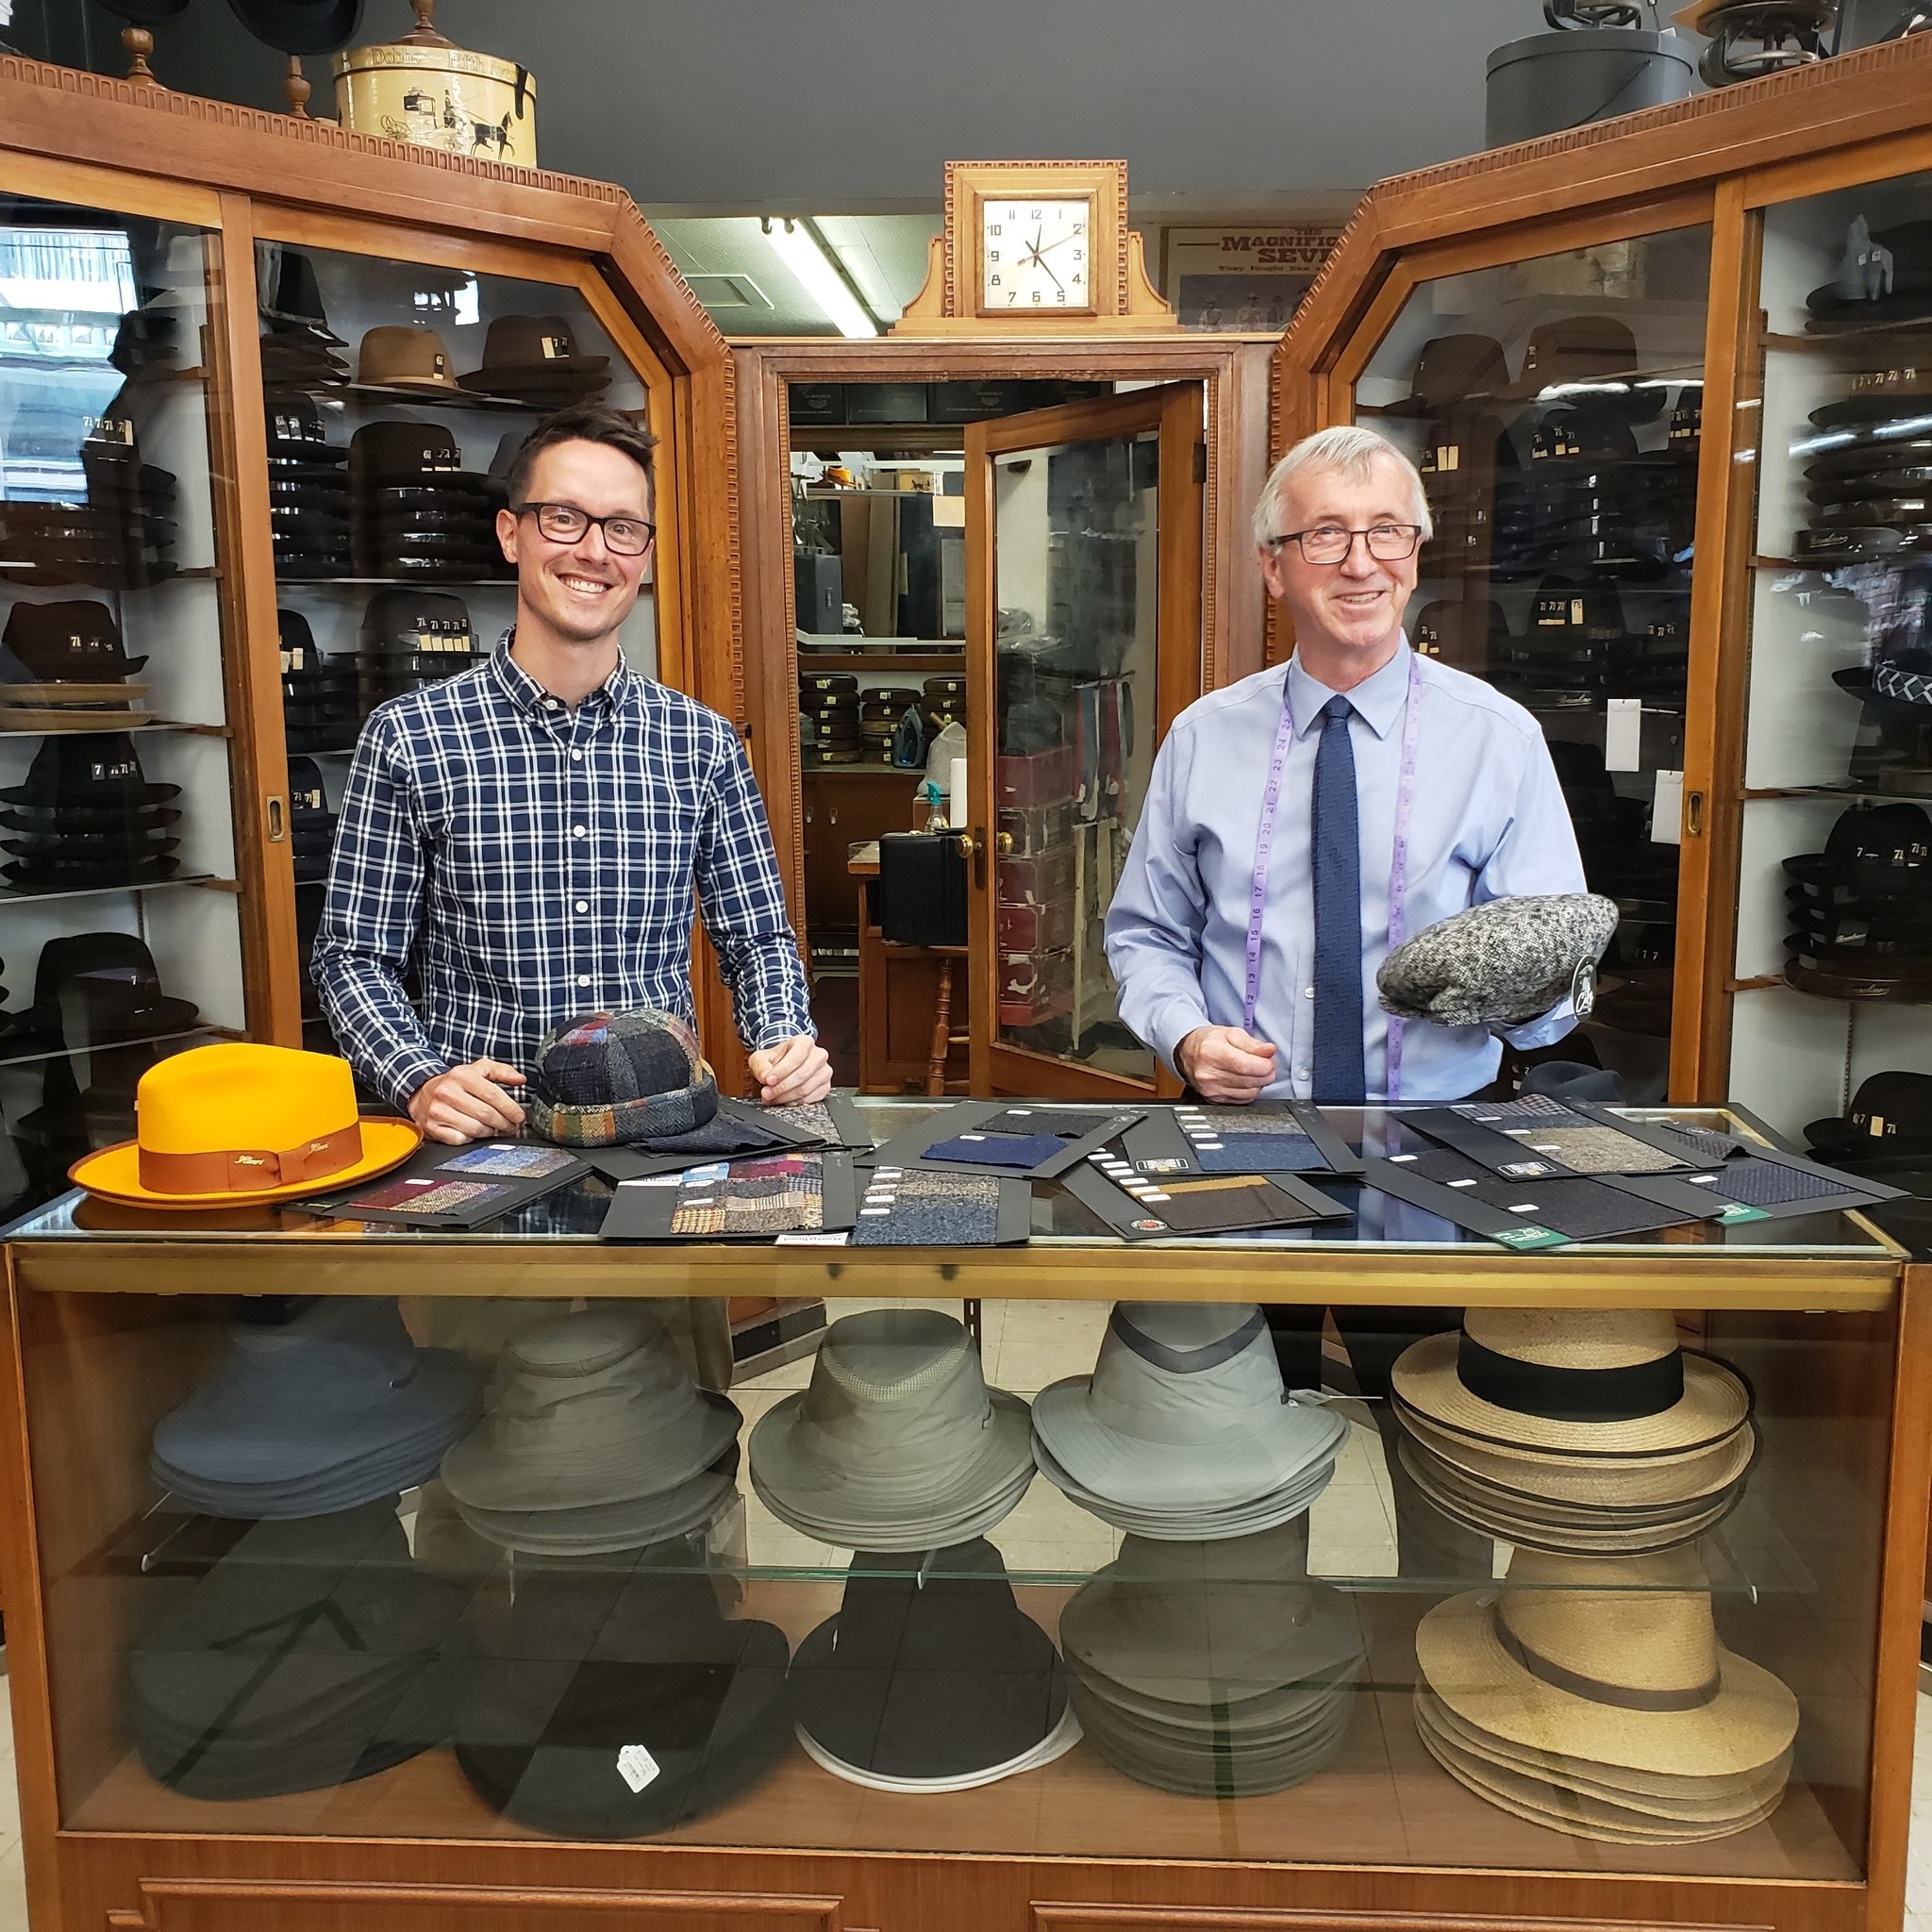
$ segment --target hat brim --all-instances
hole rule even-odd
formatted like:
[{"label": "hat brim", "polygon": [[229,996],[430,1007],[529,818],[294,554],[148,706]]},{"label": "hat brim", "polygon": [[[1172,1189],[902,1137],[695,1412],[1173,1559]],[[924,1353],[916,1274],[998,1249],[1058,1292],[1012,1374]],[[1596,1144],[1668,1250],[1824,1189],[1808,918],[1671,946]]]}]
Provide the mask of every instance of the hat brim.
[{"label": "hat brim", "polygon": [[130,1140],[88,1155],[70,1166],[68,1177],[91,1194],[119,1204],[182,1211],[211,1206],[255,1205],[333,1192],[399,1166],[422,1146],[424,1135],[412,1121],[363,1117],[359,1122],[363,1153],[355,1163],[333,1174],[267,1190],[217,1191],[189,1194],[164,1193],[144,1187],[140,1180],[139,1141]]},{"label": "hat brim", "polygon": [[[1777,1677],[1740,1655],[1719,1648],[1720,1686],[1710,1703],[1690,1710],[1648,1711],[1599,1703],[1543,1682],[1507,1652],[1495,1630],[1491,1594],[1457,1595],[1427,1611],[1417,1630],[1417,1658],[1424,1681],[1451,1712],[1475,1729],[1547,1757],[1670,1775],[1742,1777],[1772,1764],[1790,1749],[1798,1726],[1798,1701]],[[1604,1658],[1607,1674],[1618,1660]]]},{"label": "hat brim", "polygon": [[[990,1388],[991,1418],[975,1453],[958,1459],[928,1495],[916,1495],[901,1472],[888,1472],[874,1494],[801,1446],[799,1424],[808,1390],[787,1396],[756,1424],[750,1438],[748,1457],[753,1489],[781,1521],[810,1535],[835,1522],[866,1535],[840,1546],[876,1549],[894,1546],[877,1536],[876,1528],[903,1532],[914,1524],[944,1525],[946,1544],[986,1534],[991,1524],[978,1524],[981,1511],[1005,1500],[993,1521],[1002,1520],[1023,1496],[1034,1469],[1030,1413],[1025,1401],[1004,1391]],[[918,1541],[901,1545],[908,1549],[940,1546],[936,1541]],[[971,1521],[980,1526],[956,1531],[955,1524]]]},{"label": "hat brim", "polygon": [[233,12],[249,33],[279,52],[293,55],[321,55],[334,52],[347,44],[359,26],[364,0],[228,0]]},{"label": "hat brim", "polygon": [[1743,1426],[1753,1406],[1746,1386],[1731,1370],[1708,1357],[1684,1352],[1684,1393],[1677,1403],[1656,1414],[1624,1421],[1578,1423],[1552,1419],[1495,1406],[1467,1391],[1457,1373],[1460,1335],[1452,1331],[1424,1339],[1406,1349],[1393,1367],[1391,1384],[1395,1394],[1408,1407],[1456,1432],[1507,1449],[1518,1445],[1591,1456],[1647,1455],[1713,1445]]},{"label": "hat brim", "polygon": [[1126,1436],[1093,1418],[1091,1407],[1091,1374],[1056,1382],[1034,1398],[1034,1430],[1054,1459],[1083,1489],[1137,1508],[1228,1507],[1264,1498],[1300,1479],[1324,1461],[1333,1461],[1346,1437],[1347,1424],[1338,1412],[1315,1405],[1283,1403],[1274,1409],[1253,1412],[1253,1425],[1220,1430],[1191,1442],[1155,1442]]}]

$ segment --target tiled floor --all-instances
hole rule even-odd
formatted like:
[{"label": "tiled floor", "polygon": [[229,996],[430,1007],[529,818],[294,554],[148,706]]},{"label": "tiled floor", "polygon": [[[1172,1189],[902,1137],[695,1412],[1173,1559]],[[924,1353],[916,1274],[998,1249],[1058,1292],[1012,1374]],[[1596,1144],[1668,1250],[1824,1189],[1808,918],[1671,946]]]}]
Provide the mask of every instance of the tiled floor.
[{"label": "tiled floor", "polygon": [[[1393,1574],[1396,1567],[1393,1513],[1380,1441],[1361,1403],[1342,1403],[1352,1425],[1333,1481],[1310,1512],[1310,1568],[1321,1574]],[[1089,1304],[989,1304],[985,1310],[983,1357],[990,1383],[1029,1397],[1055,1380],[1091,1370],[1108,1310]],[[1058,1491],[1039,1481],[993,1537],[1011,1570],[1091,1570],[1108,1560],[1118,1544],[1118,1534],[1073,1507]],[[1914,1803],[1905,1932],[1932,1932],[1932,1696],[1918,1697],[1915,1771],[1927,1776],[1925,1794]],[[9,1705],[0,1697],[0,1932],[21,1932],[27,1923]],[[847,1554],[812,1542],[781,1525],[747,1492],[747,1531],[755,1562],[843,1563]],[[809,1357],[733,1390],[749,1424],[810,1378]],[[845,1314],[869,1304],[843,1302],[834,1311]],[[956,1301],[929,1304],[952,1314],[960,1307]]]}]

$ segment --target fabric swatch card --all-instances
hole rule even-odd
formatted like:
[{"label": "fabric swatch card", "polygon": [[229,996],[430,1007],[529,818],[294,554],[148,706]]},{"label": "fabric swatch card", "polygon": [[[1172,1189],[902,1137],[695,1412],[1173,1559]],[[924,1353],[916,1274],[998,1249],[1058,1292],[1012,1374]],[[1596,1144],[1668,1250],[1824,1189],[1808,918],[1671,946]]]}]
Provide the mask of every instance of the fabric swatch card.
[{"label": "fabric swatch card", "polygon": [[711,1121],[686,1133],[616,1147],[584,1150],[584,1158],[606,1177],[616,1182],[678,1173],[706,1160],[752,1158],[824,1144],[824,1138],[808,1125],[781,1119],[775,1110],[764,1109],[754,1103],[723,1097]]},{"label": "fabric swatch card", "polygon": [[858,1196],[849,1244],[853,1246],[974,1247],[1024,1243],[1030,1235],[1031,1191],[1025,1181],[978,1174],[882,1165],[861,1174],[862,1191]]},{"label": "fabric swatch card", "polygon": [[1529,1250],[1580,1241],[1628,1238],[1715,1217],[1692,1204],[1667,1205],[1611,1181],[1559,1174],[1526,1176],[1500,1174],[1482,1161],[1449,1147],[1370,1161],[1365,1177],[1366,1185],[1439,1214],[1468,1230],[1515,1249]]},{"label": "fabric swatch card", "polygon": [[468,1230],[521,1208],[591,1174],[590,1165],[563,1149],[535,1141],[491,1141],[458,1147],[426,1144],[404,1165],[380,1178],[336,1195],[295,1203],[303,1211],[338,1218],[441,1229]]},{"label": "fabric swatch card", "polygon": [[1291,1175],[1184,1175],[1171,1178],[1141,1175],[1124,1158],[1101,1152],[1060,1178],[1062,1186],[1116,1233],[1130,1241],[1237,1234],[1349,1219],[1351,1210]]},{"label": "fabric swatch card", "polygon": [[1360,1161],[1346,1140],[1311,1106],[1301,1103],[1257,1103],[1248,1107],[1212,1106],[1203,1103],[1176,1103],[1171,1107],[1150,1107],[1122,1139],[1123,1153],[1139,1171],[1146,1174],[1302,1173],[1350,1175],[1359,1172]]},{"label": "fabric swatch card", "polygon": [[848,1156],[839,1152],[804,1152],[691,1167],[678,1175],[650,1177],[620,1184],[602,1225],[603,1239],[625,1241],[771,1241],[782,1234],[832,1232],[852,1225],[854,1174]]},{"label": "fabric swatch card", "polygon": [[1866,1176],[1855,1175],[1794,1157],[1740,1154],[1715,1165],[1671,1175],[1628,1176],[1622,1185],[1646,1198],[1660,1201],[1706,1200],[1707,1212],[1724,1223],[1790,1218],[1810,1214],[1834,1213],[1901,1198],[1904,1191]]},{"label": "fabric swatch card", "polygon": [[760,1120],[789,1125],[809,1135],[824,1146],[857,1152],[868,1152],[876,1144],[875,1137],[851,1094],[835,1091],[824,1101],[758,1108]]},{"label": "fabric swatch card", "polygon": [[1037,1180],[1053,1178],[1122,1133],[1142,1117],[1140,1110],[1101,1108],[1039,1107],[1005,1101],[964,1101],[935,1110],[925,1120],[894,1133],[869,1157],[869,1165],[912,1170],[928,1169],[1010,1174]]}]

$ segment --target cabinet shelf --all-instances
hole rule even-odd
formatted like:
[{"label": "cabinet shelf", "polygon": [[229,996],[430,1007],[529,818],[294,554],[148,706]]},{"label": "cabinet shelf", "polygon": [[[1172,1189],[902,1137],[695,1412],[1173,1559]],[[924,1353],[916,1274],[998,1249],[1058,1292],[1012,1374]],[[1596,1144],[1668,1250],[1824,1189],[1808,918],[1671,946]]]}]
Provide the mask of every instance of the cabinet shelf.
[{"label": "cabinet shelf", "polygon": [[232,1029],[208,1024],[159,1033],[95,1042],[84,1047],[58,1046],[22,1052],[8,1051],[5,1035],[0,1035],[0,1067],[22,1066],[72,1058],[92,1051],[115,1051],[122,1048],[162,1044],[177,1041],[199,1039],[242,1040],[244,1035]]},{"label": "cabinet shelf", "polygon": [[957,652],[894,653],[824,653],[800,651],[799,661],[801,675],[816,672],[964,671],[965,658],[963,647]]},{"label": "cabinet shelf", "polygon": [[553,412],[560,404],[533,404],[460,390],[426,392],[410,389],[356,382],[325,385],[289,384],[270,381],[264,385],[272,394],[304,395],[323,404],[349,398],[390,407],[464,409],[483,413],[545,415]]},{"label": "cabinet shelf", "polygon": [[158,880],[42,891],[25,891],[10,886],[0,885],[0,907],[47,904],[56,901],[134,893],[146,893],[189,888],[196,888],[233,892],[241,891],[237,881],[209,874],[198,874]]}]

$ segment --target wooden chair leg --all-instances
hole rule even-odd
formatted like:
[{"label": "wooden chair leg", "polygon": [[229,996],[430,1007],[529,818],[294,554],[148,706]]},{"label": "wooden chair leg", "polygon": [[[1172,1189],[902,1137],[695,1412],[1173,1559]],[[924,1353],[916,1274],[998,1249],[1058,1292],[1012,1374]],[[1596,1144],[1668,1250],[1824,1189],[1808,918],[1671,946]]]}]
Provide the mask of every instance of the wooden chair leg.
[{"label": "wooden chair leg", "polygon": [[950,1012],[952,998],[954,960],[948,957],[941,961],[934,1022],[930,1042],[925,1092],[927,1097],[943,1098],[945,1093],[946,1070],[951,1040]]}]

